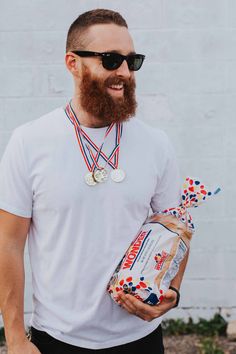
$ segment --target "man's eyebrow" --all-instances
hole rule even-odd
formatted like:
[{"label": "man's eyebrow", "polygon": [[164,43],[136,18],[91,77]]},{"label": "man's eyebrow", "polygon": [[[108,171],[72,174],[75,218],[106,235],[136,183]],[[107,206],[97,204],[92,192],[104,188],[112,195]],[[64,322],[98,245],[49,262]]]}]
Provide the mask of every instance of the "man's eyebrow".
[{"label": "man's eyebrow", "polygon": [[[112,53],[116,53],[121,54],[118,50],[111,50],[106,52]],[[129,52],[127,55],[133,55],[137,53],[134,51]]]}]

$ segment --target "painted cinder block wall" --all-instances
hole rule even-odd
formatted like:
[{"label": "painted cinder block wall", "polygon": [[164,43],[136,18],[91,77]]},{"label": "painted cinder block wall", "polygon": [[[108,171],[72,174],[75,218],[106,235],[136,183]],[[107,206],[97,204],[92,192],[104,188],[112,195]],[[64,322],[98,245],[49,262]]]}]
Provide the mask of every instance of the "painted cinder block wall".
[{"label": "painted cinder block wall", "polygon": [[[181,289],[181,297],[180,308],[170,311],[166,317],[203,317],[208,318],[218,311],[232,319],[236,317],[236,273],[235,268],[236,246],[234,231],[236,227],[236,222],[234,201],[236,196],[235,180],[236,168],[235,112],[236,108],[236,0],[144,0],[118,1],[34,0],[14,1],[0,0],[0,157],[1,157],[13,129],[23,123],[37,118],[58,106],[63,105],[72,96],[73,82],[64,65],[65,40],[69,25],[82,12],[96,7],[118,10],[127,20],[137,51],[146,54],[146,60],[141,71],[136,74],[137,82],[137,95],[139,103],[138,116],[152,126],[159,127],[168,134],[176,150],[182,177],[188,175],[198,177],[209,186],[213,188],[219,185],[222,189],[221,193],[200,208],[194,210],[193,214],[197,230],[192,241],[190,258]],[[25,306],[26,322],[32,311],[30,270],[26,251],[26,287]]]}]

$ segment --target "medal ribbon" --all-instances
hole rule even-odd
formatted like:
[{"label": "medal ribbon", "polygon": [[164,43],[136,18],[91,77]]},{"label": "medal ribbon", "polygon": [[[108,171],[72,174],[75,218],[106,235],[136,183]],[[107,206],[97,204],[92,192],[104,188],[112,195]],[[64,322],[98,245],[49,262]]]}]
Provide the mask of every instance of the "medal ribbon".
[{"label": "medal ribbon", "polygon": [[[102,169],[98,164],[99,155],[114,169],[118,167],[119,149],[120,141],[122,132],[122,128],[120,124],[116,124],[116,145],[109,157],[108,157],[102,152],[102,148],[105,140],[108,135],[111,131],[115,123],[110,124],[106,131],[105,135],[104,140],[100,148],[95,144],[81,127],[81,125],[72,108],[71,103],[67,103],[65,110],[66,115],[74,126],[77,138],[80,148],[81,152],[86,164],[89,171],[93,172],[95,168]],[[83,137],[97,152],[96,156],[94,156],[91,150],[87,144],[86,145],[93,163],[92,165],[90,161],[83,143]],[[110,162],[115,155],[115,163]]]},{"label": "medal ribbon", "polygon": [[[107,160],[107,161],[104,167],[105,168],[108,162],[109,163],[114,157],[114,165],[112,164],[113,169],[117,169],[118,167],[119,158],[120,144],[121,134],[123,126],[119,123],[117,124],[116,125],[116,143],[114,148]],[[92,149],[89,149],[91,157],[95,165],[98,169],[101,169],[99,165],[97,163],[96,159],[93,154],[91,150]]]},{"label": "medal ribbon", "polygon": [[79,130],[77,129],[77,125],[74,119],[74,117],[71,113],[69,106],[68,104],[65,109],[65,112],[67,116],[73,125],[75,130],[76,135],[79,146],[83,157],[89,171],[92,172],[93,170],[93,166],[92,166],[88,157],[87,152],[84,146],[83,142],[82,137]]},{"label": "medal ribbon", "polygon": [[[100,167],[98,164],[98,160],[100,154],[99,152],[96,156],[96,158],[93,154],[90,147],[88,145],[87,147],[89,150],[90,155],[95,167],[98,169],[100,169],[105,168],[107,164],[111,162],[111,161],[114,157],[115,155],[115,158],[119,149],[119,145],[116,145],[112,152],[108,158],[106,163],[104,167]],[[112,165],[114,165],[114,168],[117,168],[117,163],[113,164],[112,162]],[[98,158],[97,157],[98,154]]]},{"label": "medal ribbon", "polygon": [[[101,150],[100,153],[101,157],[114,169],[118,167],[119,150],[118,150],[116,155],[115,156],[115,161],[114,165],[111,161],[111,154],[108,158],[97,145],[93,142],[82,128],[81,127],[81,132],[83,136],[92,147],[98,152]],[[69,105],[68,109],[68,113],[75,119],[71,121],[74,125],[73,121],[75,120],[79,127],[80,125],[80,123],[71,105],[71,101],[68,105]],[[121,126],[118,131],[118,133],[116,129],[116,145],[115,150],[118,144],[119,145],[123,130],[123,124],[121,124]],[[108,126],[108,130],[106,134],[109,134],[110,131],[113,127],[114,123],[113,122],[111,129]],[[116,128],[117,130],[117,125]],[[116,161],[117,159],[117,163]]]}]

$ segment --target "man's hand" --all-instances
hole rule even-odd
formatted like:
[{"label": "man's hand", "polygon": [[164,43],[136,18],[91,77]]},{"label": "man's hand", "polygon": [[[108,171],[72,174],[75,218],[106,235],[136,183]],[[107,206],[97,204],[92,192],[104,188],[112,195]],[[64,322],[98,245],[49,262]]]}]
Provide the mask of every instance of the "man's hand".
[{"label": "man's hand", "polygon": [[132,295],[123,293],[125,292],[120,291],[118,295],[118,299],[120,306],[127,310],[130,314],[134,314],[144,320],[149,322],[156,318],[160,317],[175,306],[177,298],[176,292],[170,289],[164,294],[162,302],[160,304],[152,306],[145,304],[141,301],[137,299]]},{"label": "man's hand", "polygon": [[30,342],[26,337],[24,340],[20,342],[9,347],[8,348],[8,354],[41,354],[41,353],[34,344]]}]

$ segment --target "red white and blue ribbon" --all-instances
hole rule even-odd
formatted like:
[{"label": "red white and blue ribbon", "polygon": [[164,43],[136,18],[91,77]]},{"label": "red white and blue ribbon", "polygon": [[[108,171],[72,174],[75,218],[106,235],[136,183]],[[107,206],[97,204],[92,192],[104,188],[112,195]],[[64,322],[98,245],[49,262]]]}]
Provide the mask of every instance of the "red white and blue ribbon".
[{"label": "red white and blue ribbon", "polygon": [[[81,129],[82,136],[85,138],[92,148],[93,147],[98,153],[100,149],[101,150],[100,155],[101,153],[101,156],[105,161],[109,163],[112,168],[117,168],[118,164],[119,156],[119,149],[118,149],[122,135],[123,129],[123,124],[119,123],[117,124],[116,125],[116,138],[115,147],[114,149],[108,158],[98,146],[93,142],[82,128]],[[69,118],[73,124],[74,120],[81,128],[81,125],[73,109],[70,100],[70,103],[66,106],[70,106],[65,108],[68,108]],[[114,123],[112,123],[108,128],[106,132],[106,136],[105,137],[109,134],[114,125]],[[113,165],[111,161],[111,156],[115,155],[114,154],[114,152],[116,152],[115,158],[115,162]],[[72,120],[70,118],[71,116]]]},{"label": "red white and blue ribbon", "polygon": [[[113,149],[108,158],[104,167],[102,168],[105,168],[108,163],[110,164],[113,169],[117,169],[118,168],[119,156],[120,147],[121,131],[121,125],[119,122],[116,126],[116,141],[114,149]],[[101,169],[101,168],[98,164],[98,159],[100,155],[103,144],[102,145],[98,153],[98,158],[95,156],[94,155],[90,147],[87,144],[87,147],[89,150],[90,155],[92,160],[94,164],[97,169]],[[114,163],[112,163],[112,161],[114,158]]]},{"label": "red white and blue ribbon", "polygon": [[[96,169],[101,169],[98,162],[100,156],[114,169],[118,167],[119,153],[120,141],[122,133],[122,129],[123,127],[121,123],[116,124],[116,140],[114,149],[108,157],[106,155],[102,150],[104,143],[106,138],[112,130],[115,124],[116,123],[111,123],[108,127],[105,134],[103,143],[101,144],[100,148],[95,144],[81,127],[81,125],[70,103],[68,103],[65,108],[65,112],[67,116],[73,125],[75,129],[76,135],[82,155],[89,171],[92,172]],[[96,155],[94,155],[89,145],[96,151]],[[111,161],[114,157],[114,163]],[[89,162],[91,158],[92,162]]]}]

